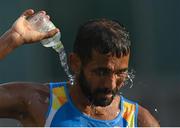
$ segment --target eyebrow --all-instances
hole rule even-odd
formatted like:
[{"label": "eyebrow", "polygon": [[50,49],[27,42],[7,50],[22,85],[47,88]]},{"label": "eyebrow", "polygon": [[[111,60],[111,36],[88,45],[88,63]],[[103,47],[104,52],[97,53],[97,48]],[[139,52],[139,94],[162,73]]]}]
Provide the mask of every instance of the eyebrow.
[{"label": "eyebrow", "polygon": [[[111,71],[111,69],[106,67],[99,67],[94,70],[107,70]],[[128,68],[121,68],[123,69],[119,69],[114,72],[124,72],[128,71]]]}]

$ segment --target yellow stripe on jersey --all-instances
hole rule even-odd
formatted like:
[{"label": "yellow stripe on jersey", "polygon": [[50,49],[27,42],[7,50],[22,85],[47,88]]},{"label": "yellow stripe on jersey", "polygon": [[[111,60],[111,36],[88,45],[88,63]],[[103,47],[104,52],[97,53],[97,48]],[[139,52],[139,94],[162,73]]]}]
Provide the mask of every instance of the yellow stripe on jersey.
[{"label": "yellow stripe on jersey", "polygon": [[123,104],[123,108],[122,117],[127,121],[128,125],[128,127],[135,127],[135,108],[136,108],[135,104],[132,104],[128,102],[124,101]]},{"label": "yellow stripe on jersey", "polygon": [[59,87],[53,88],[53,101],[52,108],[56,110],[60,108],[67,100],[67,97],[66,96],[64,87],[62,86],[63,87]]}]

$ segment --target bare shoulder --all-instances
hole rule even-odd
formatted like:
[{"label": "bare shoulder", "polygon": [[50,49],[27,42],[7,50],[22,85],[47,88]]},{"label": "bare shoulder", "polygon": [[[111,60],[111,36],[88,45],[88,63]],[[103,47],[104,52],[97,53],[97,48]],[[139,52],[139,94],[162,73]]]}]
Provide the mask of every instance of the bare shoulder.
[{"label": "bare shoulder", "polygon": [[30,88],[28,87],[36,88],[40,88],[38,87],[42,88],[46,87],[47,88],[49,84],[50,83],[44,83],[30,82],[10,82],[6,83],[0,84],[0,87],[14,88],[18,87],[22,88],[21,87],[25,88],[23,87],[27,87]]},{"label": "bare shoulder", "polygon": [[0,87],[5,88],[12,90],[25,89],[25,90],[22,91],[26,91],[26,89],[36,89],[48,90],[49,88],[48,83],[37,83],[33,82],[35,83],[31,82],[10,82],[6,83],[0,84]]},{"label": "bare shoulder", "polygon": [[160,127],[160,124],[158,122],[152,115],[148,110],[143,107],[139,105],[138,114],[138,126],[141,127]]}]

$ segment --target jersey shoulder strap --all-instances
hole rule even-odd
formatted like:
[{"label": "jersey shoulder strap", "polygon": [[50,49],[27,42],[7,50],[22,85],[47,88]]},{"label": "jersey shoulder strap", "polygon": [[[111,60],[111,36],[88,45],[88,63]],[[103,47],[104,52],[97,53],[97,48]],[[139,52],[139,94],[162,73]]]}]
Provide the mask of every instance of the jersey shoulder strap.
[{"label": "jersey shoulder strap", "polygon": [[121,96],[121,101],[122,99],[121,103],[122,113],[121,111],[121,116],[125,119],[127,123],[127,127],[137,127],[137,123],[138,109],[138,104],[125,98]]},{"label": "jersey shoulder strap", "polygon": [[54,116],[61,106],[62,107],[67,101],[66,90],[65,85],[66,87],[66,82],[55,82],[57,83],[52,83],[48,84],[50,85],[50,97],[49,104],[50,102],[48,110],[46,117],[47,117],[46,120],[45,126],[48,127],[49,127]]}]

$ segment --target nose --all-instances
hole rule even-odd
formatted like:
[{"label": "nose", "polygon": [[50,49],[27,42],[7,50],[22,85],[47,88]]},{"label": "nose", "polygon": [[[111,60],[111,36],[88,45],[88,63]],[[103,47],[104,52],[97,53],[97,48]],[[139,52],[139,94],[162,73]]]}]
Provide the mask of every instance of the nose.
[{"label": "nose", "polygon": [[117,80],[116,75],[112,74],[108,76],[104,79],[104,84],[105,88],[107,88],[111,89],[111,90],[116,88],[117,82]]}]

